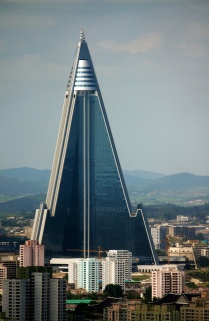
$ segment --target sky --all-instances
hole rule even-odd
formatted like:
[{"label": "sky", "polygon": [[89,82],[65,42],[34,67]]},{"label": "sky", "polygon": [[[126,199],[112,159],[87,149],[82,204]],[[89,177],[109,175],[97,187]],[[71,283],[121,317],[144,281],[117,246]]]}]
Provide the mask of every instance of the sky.
[{"label": "sky", "polygon": [[209,0],[57,0],[0,0],[0,169],[23,167],[25,166],[40,169],[51,169],[66,86],[82,28],[84,31],[99,84],[122,168],[128,170],[145,170],[169,175],[177,173],[188,172],[198,175],[209,175]]}]

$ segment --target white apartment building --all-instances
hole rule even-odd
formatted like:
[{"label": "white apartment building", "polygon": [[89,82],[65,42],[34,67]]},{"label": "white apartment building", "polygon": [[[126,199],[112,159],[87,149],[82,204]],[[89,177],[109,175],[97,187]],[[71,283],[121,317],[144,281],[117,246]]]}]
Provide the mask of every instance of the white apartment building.
[{"label": "white apartment building", "polygon": [[111,251],[107,252],[107,256],[102,262],[102,290],[104,290],[106,285],[109,284],[120,284],[124,291],[125,289],[125,280],[131,280],[132,264],[132,253],[127,250],[109,250]]},{"label": "white apartment building", "polygon": [[83,259],[80,258],[53,258],[50,260],[50,264],[52,267],[53,270],[53,267],[58,267],[59,271],[62,272],[66,272],[68,275],[68,283],[75,283],[75,288],[77,288],[78,272],[78,261]]},{"label": "white apartment building", "polygon": [[52,258],[50,261],[50,265],[54,266],[58,266],[60,271],[66,272],[68,275],[68,283],[74,283],[76,289],[81,288],[86,289],[87,292],[97,292],[99,291],[99,287],[100,271],[101,260],[94,258]]},{"label": "white apartment building", "polygon": [[44,266],[44,245],[40,245],[38,241],[31,240],[27,240],[24,245],[20,245],[20,267],[37,266]]},{"label": "white apartment building", "polygon": [[188,216],[178,215],[177,214],[177,219],[176,217],[177,222],[188,222],[189,220]]},{"label": "white apartment building", "polygon": [[132,253],[127,250],[111,250],[107,252],[107,256],[105,259],[87,258],[52,258],[49,265],[58,267],[60,271],[68,273],[68,283],[74,283],[76,289],[81,288],[85,289],[88,292],[99,292],[99,282],[102,278],[102,287],[103,291],[107,284],[117,284],[121,285],[124,290],[125,288],[125,280],[131,280],[132,264]]},{"label": "white apartment building", "polygon": [[86,289],[87,292],[98,292],[99,290],[99,270],[100,260],[93,258],[87,258],[78,261],[77,283],[77,287],[80,288]]},{"label": "white apartment building", "polygon": [[170,293],[181,293],[184,291],[185,281],[184,275],[184,271],[182,271],[178,270],[177,266],[173,265],[171,266],[167,265],[163,265],[160,269],[156,271],[152,271],[152,300],[154,297],[158,298],[162,298],[165,294]]}]

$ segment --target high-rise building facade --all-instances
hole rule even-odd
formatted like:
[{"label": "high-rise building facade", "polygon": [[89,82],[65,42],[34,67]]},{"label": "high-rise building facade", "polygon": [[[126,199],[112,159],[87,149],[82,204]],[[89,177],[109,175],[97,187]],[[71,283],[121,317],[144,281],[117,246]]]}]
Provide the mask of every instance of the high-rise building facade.
[{"label": "high-rise building facade", "polygon": [[151,227],[151,233],[153,240],[155,248],[156,249],[165,250],[166,248],[166,240],[167,228],[166,226],[162,226],[158,225],[159,226],[155,226]]},{"label": "high-rise building facade", "polygon": [[150,232],[142,207],[138,206],[137,210],[133,213],[111,131],[97,79],[86,41],[82,31],[77,47],[75,57],[65,95],[62,115],[55,153],[48,190],[45,204],[41,203],[40,207],[36,212],[31,239],[45,245],[46,254],[51,255],[58,253],[73,256],[79,255],[73,250],[83,250],[80,256],[90,257],[90,250],[95,249],[99,246],[106,250],[113,249],[126,249],[132,252],[134,256],[140,256],[143,261],[156,263],[157,259]]},{"label": "high-rise building facade", "polygon": [[184,291],[185,281],[184,271],[182,270],[178,270],[178,267],[174,265],[170,266],[171,265],[167,265],[160,267],[162,268],[156,271],[152,271],[152,300],[155,296],[155,298],[162,298],[165,294],[170,293],[181,293]]},{"label": "high-rise building facade", "polygon": [[78,261],[77,283],[77,287],[80,288],[86,289],[87,292],[98,292],[99,290],[99,270],[100,260],[93,258],[87,258]]},{"label": "high-rise building facade", "polygon": [[24,245],[20,245],[20,267],[37,266],[44,266],[44,246],[43,244],[39,244],[39,242],[37,241],[27,240]]},{"label": "high-rise building facade", "polygon": [[50,281],[50,290],[49,297],[50,303],[49,320],[52,321],[62,321],[66,320],[66,281],[63,279],[59,279],[51,278]]},{"label": "high-rise building facade", "polygon": [[2,264],[0,264],[0,294],[2,294],[2,286],[3,280],[7,278],[7,267],[6,267]]},{"label": "high-rise building facade", "polygon": [[101,261],[100,259],[92,258],[52,258],[50,261],[50,265],[53,266],[59,266],[60,271],[65,271],[68,275],[68,283],[74,283],[75,285],[75,289],[81,288],[86,290],[88,292],[98,292],[99,290],[100,269]]},{"label": "high-rise building facade", "polygon": [[2,256],[0,262],[3,266],[7,268],[7,278],[11,279],[15,279],[16,278],[16,274],[17,268],[19,265],[19,257],[15,255],[16,256],[10,255],[12,256]]},{"label": "high-rise building facade", "polygon": [[27,268],[18,268],[18,276],[22,277],[15,279],[7,279],[3,280],[3,290],[2,311],[6,312],[6,316],[18,321],[62,321],[66,320],[66,281],[63,279],[53,279],[51,276],[51,269],[42,267],[31,267]]},{"label": "high-rise building facade", "polygon": [[14,279],[6,279],[4,280],[3,281],[3,286],[2,307],[2,311],[6,313],[6,317],[13,319],[11,320],[24,321],[29,321],[30,319],[30,281],[27,279],[20,279],[22,280]]},{"label": "high-rise building facade", "polygon": [[132,253],[127,250],[109,250],[111,251],[107,252],[107,256],[102,262],[102,289],[104,290],[106,285],[111,284],[117,284],[121,285],[122,289],[125,290],[125,283],[126,279],[127,281],[131,280],[132,264]]}]

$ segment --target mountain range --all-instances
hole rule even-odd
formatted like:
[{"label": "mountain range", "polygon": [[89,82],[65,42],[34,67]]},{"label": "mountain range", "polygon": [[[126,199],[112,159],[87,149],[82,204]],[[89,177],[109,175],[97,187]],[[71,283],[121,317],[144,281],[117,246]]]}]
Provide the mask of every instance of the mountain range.
[{"label": "mountain range", "polygon": [[[147,205],[154,204],[165,204],[170,203],[187,206],[192,205],[200,205],[209,202],[209,176],[199,176],[188,173],[180,173],[172,175],[166,175],[159,173],[137,170],[132,171],[128,170],[123,170],[124,176],[131,201],[135,206],[138,202],[142,202]],[[0,170],[0,211],[5,211],[8,205],[15,209],[15,205],[19,209],[28,210],[28,206],[33,210],[41,200],[44,202],[50,175],[50,170],[39,170],[27,167],[16,168]],[[24,202],[29,205],[24,207]]]}]

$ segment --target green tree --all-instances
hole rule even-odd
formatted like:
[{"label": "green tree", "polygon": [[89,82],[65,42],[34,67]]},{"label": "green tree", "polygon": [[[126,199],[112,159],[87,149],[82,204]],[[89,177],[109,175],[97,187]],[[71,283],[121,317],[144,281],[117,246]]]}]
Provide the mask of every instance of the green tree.
[{"label": "green tree", "polygon": [[204,240],[205,239],[203,234],[201,233],[199,233],[195,236],[196,240]]},{"label": "green tree", "polygon": [[143,302],[146,303],[151,302],[151,296],[152,290],[150,285],[149,287],[147,287],[145,292],[144,295]]},{"label": "green tree", "polygon": [[117,284],[107,284],[103,292],[104,295],[103,296],[104,298],[109,296],[119,298],[117,297],[122,297],[123,295],[123,291],[121,286]]},{"label": "green tree", "polygon": [[209,258],[202,256],[200,256],[197,260],[197,264],[200,268],[203,267],[209,267]]},{"label": "green tree", "polygon": [[90,292],[89,298],[93,300],[98,300],[98,294],[96,292],[92,292],[91,294]]},{"label": "green tree", "polygon": [[128,291],[127,298],[128,300],[137,299],[135,300],[140,299],[141,299],[141,297],[140,293],[139,293],[136,291],[130,291],[129,293]]}]

